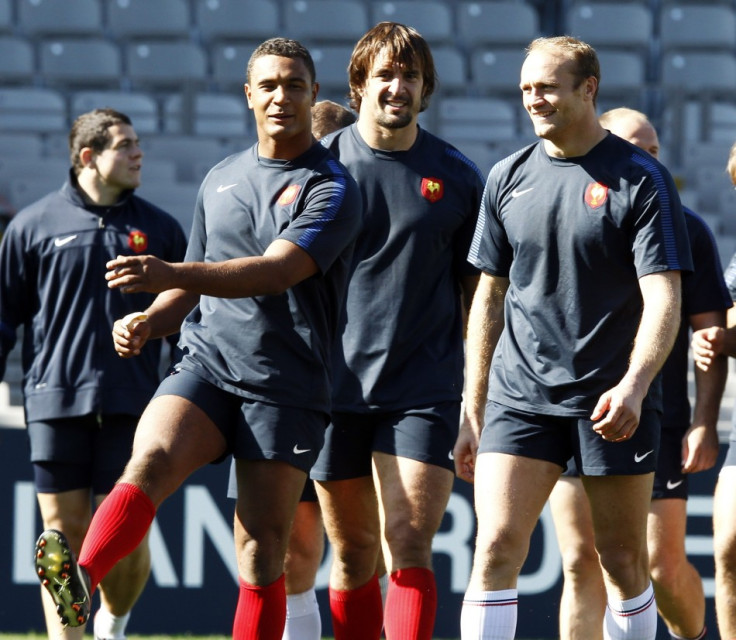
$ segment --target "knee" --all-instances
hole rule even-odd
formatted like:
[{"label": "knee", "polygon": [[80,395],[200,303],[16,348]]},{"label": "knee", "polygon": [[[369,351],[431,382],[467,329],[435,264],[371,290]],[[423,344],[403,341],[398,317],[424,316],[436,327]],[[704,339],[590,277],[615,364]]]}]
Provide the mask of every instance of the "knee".
[{"label": "knee", "polygon": [[431,563],[433,531],[427,531],[419,530],[407,522],[399,522],[392,526],[387,525],[385,533],[386,542],[391,554],[393,568],[420,567],[430,568]]},{"label": "knee", "polygon": [[562,564],[565,580],[571,580],[579,583],[586,582],[593,579],[601,580],[601,568],[598,555],[594,547],[580,546],[571,546],[562,550]]},{"label": "knee", "polygon": [[616,583],[625,584],[635,581],[643,575],[648,575],[649,571],[646,546],[640,548],[615,545],[611,547],[599,550],[600,563],[602,568]]}]

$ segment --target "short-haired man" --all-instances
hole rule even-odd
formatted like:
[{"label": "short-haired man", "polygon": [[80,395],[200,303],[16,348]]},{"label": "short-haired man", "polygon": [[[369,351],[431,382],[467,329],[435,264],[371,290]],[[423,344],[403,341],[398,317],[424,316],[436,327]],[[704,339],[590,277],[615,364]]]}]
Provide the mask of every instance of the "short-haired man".
[{"label": "short-haired man", "polygon": [[[330,602],[335,640],[378,640],[383,622],[388,640],[430,640],[433,631],[437,596],[432,564],[432,540],[440,525],[454,483],[452,451],[458,428],[463,381],[463,301],[470,302],[478,273],[466,261],[482,193],[482,179],[476,166],[455,148],[419,127],[418,116],[427,107],[437,81],[430,46],[416,30],[398,23],[381,22],[367,32],[356,44],[349,65],[350,106],[359,113],[357,123],[323,139],[356,178],[366,204],[365,225],[358,239],[341,327],[341,342],[335,353],[334,411],[323,451],[312,472],[334,556],[330,579]],[[376,564],[382,541],[389,574],[384,616]]]},{"label": "short-haired man", "polygon": [[[726,361],[722,358],[706,372],[695,367],[695,403],[692,414],[688,397],[689,333],[693,330],[725,325],[726,312],[732,303],[722,273],[715,238],[704,220],[683,206],[694,266],[693,271],[682,275],[682,320],[675,344],[662,370],[662,392],[664,404],[661,439],[647,528],[650,571],[658,609],[674,640],[705,638],[705,601],[702,579],[686,555],[685,540],[689,475],[713,467],[718,455],[717,425],[721,400],[727,375]],[[602,640],[606,601],[605,588],[593,539],[590,510],[581,480],[573,461],[557,483],[549,499],[563,561],[564,582],[560,608],[560,636],[562,640]],[[659,144],[657,132],[644,113],[621,106],[603,113],[598,120],[604,128],[658,158]]]},{"label": "short-haired man", "polygon": [[[332,155],[311,134],[311,109],[318,91],[312,55],[296,41],[276,37],[259,45],[248,62],[245,94],[256,121],[258,140],[253,147],[223,160],[209,172],[200,189],[185,263],[171,264],[147,256],[136,259],[121,258],[108,262],[108,286],[127,292],[142,290],[163,292],[146,311],[147,318],[128,331],[117,322],[115,337],[120,355],[134,355],[147,337],[175,332],[184,314],[194,307],[181,329],[182,358],[162,384],[141,418],[130,464],[93,519],[76,563],[62,536],[48,530],[39,538],[37,567],[50,581],[61,615],[70,624],[81,624],[88,614],[90,593],[117,560],[127,554],[148,529],[159,505],[196,469],[233,452],[239,489],[234,526],[240,585],[232,636],[240,640],[281,640],[285,621],[284,556],[291,522],[309,470],[321,448],[330,409],[330,359],[355,236],[360,228],[362,209],[356,183]],[[67,556],[66,582],[54,590],[60,572],[45,557],[48,550]]]},{"label": "short-haired man", "polygon": [[[23,327],[24,403],[36,492],[44,527],[58,529],[65,533],[73,550],[78,552],[91,518],[91,502],[98,504],[110,491],[129,459],[137,421],[159,383],[160,340],[149,344],[135,363],[119,359],[108,338],[114,320],[151,303],[155,296],[145,292],[127,296],[107,288],[102,276],[106,262],[118,255],[150,253],[166,260],[182,260],[186,246],[185,234],[174,218],[133,193],[140,184],[143,154],[129,116],[106,107],[79,115],[68,134],[71,169],[63,187],[20,211],[9,224],[0,247],[0,378],[4,372],[7,357],[15,342],[17,327]],[[151,567],[148,545],[143,543],[112,570],[101,585],[101,608],[95,617],[94,636],[101,639],[123,638],[130,611],[144,587]],[[85,629],[61,628],[52,601],[44,591],[43,602],[49,638],[80,638]]]},{"label": "short-haired man", "polygon": [[517,581],[535,524],[567,460],[575,455],[592,508],[595,536],[608,594],[604,637],[614,640],[655,638],[657,613],[647,563],[646,524],[659,439],[660,387],[652,384],[673,345],[680,319],[680,271],[693,268],[679,198],[670,175],[653,157],[608,132],[598,123],[595,106],[600,76],[597,54],[589,45],[570,37],[539,38],[531,43],[521,70],[521,96],[540,140],[496,164],[490,172],[469,260],[483,271],[471,308],[468,328],[466,404],[469,422],[463,425],[454,454],[459,476],[474,480],[478,532],[473,568],[462,608],[461,631],[463,640],[491,637],[501,640],[514,638],[517,612]]}]

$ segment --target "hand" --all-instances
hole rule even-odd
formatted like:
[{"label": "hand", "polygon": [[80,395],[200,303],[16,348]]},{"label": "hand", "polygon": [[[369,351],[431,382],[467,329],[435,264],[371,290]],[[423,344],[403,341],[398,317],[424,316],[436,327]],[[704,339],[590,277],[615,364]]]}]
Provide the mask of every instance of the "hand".
[{"label": "hand", "polygon": [[684,473],[695,473],[712,468],[716,463],[719,450],[719,446],[717,430],[703,425],[692,425],[686,433],[682,441],[682,469]]},{"label": "hand", "polygon": [[463,413],[462,421],[454,448],[453,453],[456,474],[458,478],[471,483],[474,481],[475,462],[477,457],[481,427],[473,426],[467,415]]},{"label": "hand", "polygon": [[121,358],[130,358],[138,355],[150,336],[151,332],[151,328],[150,323],[146,320],[139,321],[128,328],[121,320],[117,320],[113,325],[112,336],[115,350]]},{"label": "hand", "polygon": [[108,272],[104,275],[110,289],[119,289],[124,293],[148,292],[157,293],[173,288],[172,284],[174,272],[173,268],[170,264],[150,255],[141,256],[119,256],[106,264]]},{"label": "hand", "polygon": [[643,396],[632,386],[622,381],[619,385],[602,394],[590,418],[595,423],[592,429],[605,440],[615,442],[626,440],[632,437],[638,427],[641,413],[641,407]]},{"label": "hand", "polygon": [[722,327],[715,326],[702,329],[694,332],[692,336],[691,344],[694,362],[698,368],[704,371],[708,371],[709,367],[715,358],[721,354],[724,346],[725,331]]}]

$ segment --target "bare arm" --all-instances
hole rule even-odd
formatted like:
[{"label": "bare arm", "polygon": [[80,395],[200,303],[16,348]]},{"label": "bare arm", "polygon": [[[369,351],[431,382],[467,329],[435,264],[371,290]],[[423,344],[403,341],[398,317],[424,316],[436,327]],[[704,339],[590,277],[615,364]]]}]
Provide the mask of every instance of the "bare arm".
[{"label": "bare arm", "polygon": [[[683,471],[690,473],[706,470],[714,466],[718,455],[718,439],[717,426],[721,401],[728,373],[727,359],[723,354],[714,357],[706,371],[695,365],[694,370],[696,392],[691,425],[683,440],[682,455]],[[691,327],[695,331],[711,327],[724,327],[726,320],[726,313],[722,310],[692,315],[689,319]]]},{"label": "bare arm", "polygon": [[467,326],[470,309],[479,280],[479,276],[464,276],[460,278],[461,295],[463,312],[464,332],[467,335]]},{"label": "bare arm", "polygon": [[509,282],[507,278],[500,278],[484,273],[480,277],[472,302],[469,315],[466,348],[466,370],[465,403],[466,417],[463,421],[454,450],[456,472],[459,477],[467,481],[473,480],[478,444],[483,425],[488,388],[490,363],[496,346],[504,326],[504,301]]},{"label": "bare arm", "polygon": [[128,358],[139,355],[142,348],[149,339],[162,338],[177,332],[186,316],[199,301],[199,296],[179,289],[172,289],[160,293],[145,312],[146,320],[137,323],[131,328],[127,327],[119,320],[114,323],[112,333],[113,340],[116,351],[120,357]]},{"label": "bare arm", "polygon": [[308,253],[291,242],[277,238],[266,250],[262,256],[243,257],[215,263],[194,262],[168,263],[151,256],[137,256],[119,257],[107,263],[108,270],[106,277],[109,288],[119,288],[126,293],[145,291],[157,293],[172,289],[181,289],[193,294],[227,298],[238,298],[262,295],[277,295],[319,271],[317,265]]},{"label": "bare arm", "polygon": [[639,280],[643,303],[643,309],[627,371],[619,384],[601,396],[590,418],[596,422],[594,430],[606,440],[617,441],[630,437],[638,427],[641,413],[641,405],[654,378],[664,363],[672,348],[680,324],[681,294],[680,271],[667,271],[643,276]]},{"label": "bare arm", "polygon": [[695,363],[699,369],[706,370],[717,357],[721,355],[732,357],[736,357],[736,303],[727,312],[726,329],[722,326],[713,326],[700,329],[693,333],[691,344]]}]

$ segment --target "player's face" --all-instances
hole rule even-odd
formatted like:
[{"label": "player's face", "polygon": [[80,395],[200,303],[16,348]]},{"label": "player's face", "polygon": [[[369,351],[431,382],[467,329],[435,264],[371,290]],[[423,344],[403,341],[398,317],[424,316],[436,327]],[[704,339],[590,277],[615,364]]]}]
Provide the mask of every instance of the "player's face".
[{"label": "player's face", "polygon": [[624,122],[622,124],[609,127],[611,132],[628,141],[649,153],[654,157],[658,159],[659,147],[659,142],[657,132],[650,123]]},{"label": "player's face", "polygon": [[592,103],[591,82],[595,84],[595,79],[591,78],[580,82],[572,72],[574,62],[553,51],[540,50],[529,53],[522,67],[520,87],[522,92],[524,106],[529,114],[537,136],[554,142],[564,139],[565,134],[575,135],[575,127],[588,113]]},{"label": "player's face", "polygon": [[368,118],[380,127],[388,129],[399,129],[414,125],[420,111],[423,89],[423,79],[421,69],[417,66],[408,68],[390,59],[385,53],[380,53],[374,60],[361,94],[362,98],[360,116]]},{"label": "player's face", "polygon": [[116,124],[108,128],[111,140],[107,147],[101,152],[92,154],[90,162],[91,166],[95,171],[100,188],[110,193],[116,192],[121,193],[126,190],[135,188],[140,185],[140,180],[143,154],[139,145],[139,141],[132,126],[125,124]]},{"label": "player's face", "polygon": [[250,74],[249,83],[244,86],[249,108],[253,110],[259,135],[259,142],[266,138],[280,143],[294,138],[311,140],[311,109],[317,96],[317,85],[313,81],[303,59],[282,57],[274,55],[265,55],[254,60]]}]

